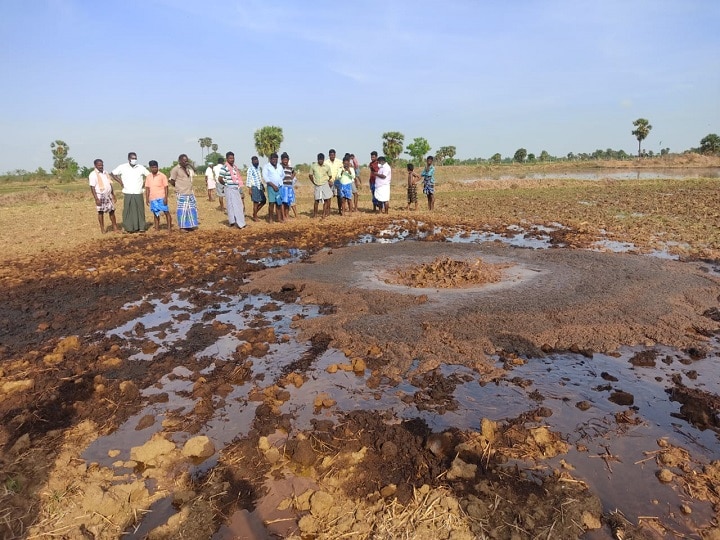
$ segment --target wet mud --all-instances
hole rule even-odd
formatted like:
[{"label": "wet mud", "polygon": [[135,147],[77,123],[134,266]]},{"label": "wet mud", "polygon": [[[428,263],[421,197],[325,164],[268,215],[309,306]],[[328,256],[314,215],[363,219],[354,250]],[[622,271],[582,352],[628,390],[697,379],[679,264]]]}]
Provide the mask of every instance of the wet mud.
[{"label": "wet mud", "polygon": [[0,315],[3,537],[128,538],[396,538],[654,538],[678,536],[711,538],[718,533],[719,418],[717,314],[720,284],[711,265],[636,254],[593,251],[593,240],[553,226],[475,234],[434,225],[403,222],[371,227],[362,234],[340,225],[331,237],[303,229],[209,241],[209,235],[177,240],[148,257],[147,239],[119,239],[112,256],[88,251],[67,260],[47,260],[23,277],[3,269],[8,298]]}]

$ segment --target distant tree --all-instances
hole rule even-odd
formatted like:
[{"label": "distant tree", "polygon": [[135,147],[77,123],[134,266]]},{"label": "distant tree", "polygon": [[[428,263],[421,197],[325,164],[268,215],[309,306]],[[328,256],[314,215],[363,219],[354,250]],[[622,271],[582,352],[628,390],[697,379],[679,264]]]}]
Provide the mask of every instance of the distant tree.
[{"label": "distant tree", "polygon": [[40,176],[46,176],[47,174],[47,172],[41,167],[37,167],[39,168],[35,171],[35,175]]},{"label": "distant tree", "polygon": [[63,140],[57,140],[52,142],[50,146],[53,157],[53,165],[52,174],[61,175],[68,169],[68,159],[69,147]]},{"label": "distant tree", "polygon": [[452,160],[456,154],[456,146],[441,146],[437,151],[435,155],[435,160],[438,164],[443,165],[447,159]]},{"label": "distant tree", "polygon": [[491,156],[489,161],[496,164],[501,163],[502,159],[502,157],[500,153],[496,153],[492,156]]},{"label": "distant tree", "polygon": [[519,148],[515,153],[513,159],[515,162],[522,163],[524,162],[527,156],[527,150],[524,148]]},{"label": "distant tree", "polygon": [[536,157],[534,153],[529,153],[527,157],[528,162],[534,162],[536,161]]},{"label": "distant tree", "polygon": [[670,150],[669,148],[662,148],[660,152],[660,155],[663,156],[663,157],[668,155]]},{"label": "distant tree", "polygon": [[619,150],[617,153],[617,159],[621,160],[625,160],[629,158],[630,156],[623,150]]},{"label": "distant tree", "polygon": [[716,134],[712,133],[704,137],[700,142],[700,151],[702,154],[715,155],[720,155],[720,137]]},{"label": "distant tree", "polygon": [[265,126],[255,131],[254,136],[254,141],[256,150],[259,156],[264,157],[269,157],[272,153],[276,153],[279,149],[283,141],[283,131],[281,127],[273,126]]},{"label": "distant tree", "polygon": [[88,178],[91,173],[95,169],[87,166],[84,166],[79,168],[78,175],[82,178]]},{"label": "distant tree", "polygon": [[52,173],[60,178],[61,181],[68,181],[77,176],[79,168],[78,164],[73,158],[69,157],[69,146],[63,140],[56,140],[50,144],[53,160],[53,166]]},{"label": "distant tree", "polygon": [[542,150],[540,155],[539,157],[539,161],[544,162],[550,161],[551,158],[549,154],[546,150]]},{"label": "distant tree", "polygon": [[[206,167],[210,165],[214,165],[218,163],[218,159],[224,157],[221,153],[214,151],[212,152],[207,154],[205,157],[204,165]],[[215,146],[217,145],[212,145]]]},{"label": "distant tree", "polygon": [[219,147],[218,144],[214,143],[211,145],[212,152],[217,152]]},{"label": "distant tree", "polygon": [[400,154],[403,150],[404,136],[401,132],[386,132],[382,134],[383,144],[383,152],[386,158],[391,162],[397,159]]},{"label": "distant tree", "polygon": [[637,128],[631,132],[636,138],[638,141],[638,156],[640,157],[642,152],[641,149],[641,144],[643,140],[647,138],[652,128],[652,125],[650,125],[648,120],[643,118],[639,118],[632,123]]},{"label": "distant tree", "polygon": [[411,156],[416,164],[421,162],[428,152],[430,152],[431,148],[430,144],[426,139],[421,137],[418,137],[413,139],[412,143],[407,146],[405,151]]},{"label": "distant tree", "polygon": [[573,152],[569,152],[566,157],[570,161],[574,161],[576,158],[575,154]]}]

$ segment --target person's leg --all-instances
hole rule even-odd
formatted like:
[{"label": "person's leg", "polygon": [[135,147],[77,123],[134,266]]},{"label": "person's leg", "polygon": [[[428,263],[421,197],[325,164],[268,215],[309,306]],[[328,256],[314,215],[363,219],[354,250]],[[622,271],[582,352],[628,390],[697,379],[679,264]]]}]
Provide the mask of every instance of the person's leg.
[{"label": "person's leg", "polygon": [[100,211],[98,213],[98,220],[101,231],[101,233],[105,233],[104,218],[104,213]]},{"label": "person's leg", "polygon": [[270,202],[268,208],[268,223],[272,223],[273,221],[273,215],[276,204],[272,202]]},{"label": "person's leg", "polygon": [[164,212],[166,219],[166,224],[168,232],[171,230],[172,226],[172,219],[169,210]]},{"label": "person's leg", "polygon": [[319,201],[317,200],[314,201],[313,212],[313,218],[316,218],[319,204]]},{"label": "person's leg", "polygon": [[154,226],[154,230],[159,231],[160,225],[160,216],[157,214],[153,213]]},{"label": "person's leg", "polygon": [[116,221],[116,218],[114,210],[109,212],[109,215],[112,226],[114,232],[118,232],[119,228]]},{"label": "person's leg", "polygon": [[224,197],[218,197],[219,203],[219,207],[221,211],[223,211],[225,210],[224,203]]},{"label": "person's leg", "polygon": [[208,194],[208,201],[211,202],[212,202],[212,191],[215,191],[212,189],[208,188],[207,192]]}]

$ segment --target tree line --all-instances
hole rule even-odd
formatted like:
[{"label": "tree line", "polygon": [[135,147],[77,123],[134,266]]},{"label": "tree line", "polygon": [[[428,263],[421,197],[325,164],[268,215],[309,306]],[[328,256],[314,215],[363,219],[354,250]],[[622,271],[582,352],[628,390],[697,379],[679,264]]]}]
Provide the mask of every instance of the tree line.
[{"label": "tree line", "polygon": [[[405,146],[405,135],[398,131],[387,131],[381,135],[383,153],[390,162],[400,165],[409,162],[420,164],[427,155],[434,155],[436,165],[460,165],[484,163],[496,164],[505,163],[526,163],[560,161],[625,160],[635,158],[623,150],[605,149],[598,149],[590,153],[577,153],[570,152],[565,156],[552,156],[544,149],[537,155],[522,147],[517,149],[513,156],[503,156],[498,152],[487,158],[456,159],[456,147],[452,145],[441,146],[432,154],[432,147],[425,137],[416,137]],[[87,166],[81,167],[69,154],[70,147],[65,141],[57,139],[50,144],[53,162],[51,173],[61,181],[68,181],[78,177],[87,177],[93,169]],[[254,131],[254,143],[257,154],[262,157],[268,157],[273,153],[278,152],[284,139],[282,127],[277,126],[265,126]],[[656,155],[652,150],[643,150],[642,143],[649,135],[653,127],[647,119],[639,118],[632,123],[634,128],[631,132],[638,142],[638,157],[652,157]],[[202,137],[198,139],[201,150],[200,163],[205,166],[216,164],[223,155],[218,152],[220,146],[210,137]],[[698,147],[691,148],[685,151],[699,154],[720,156],[720,136],[712,132],[701,139]],[[44,176],[48,173],[41,166],[33,173],[20,169],[6,173],[6,176]],[[663,156],[670,154],[670,148],[662,148],[658,155]],[[404,153],[411,157],[408,161],[399,157]],[[176,162],[162,169],[169,171]]]}]

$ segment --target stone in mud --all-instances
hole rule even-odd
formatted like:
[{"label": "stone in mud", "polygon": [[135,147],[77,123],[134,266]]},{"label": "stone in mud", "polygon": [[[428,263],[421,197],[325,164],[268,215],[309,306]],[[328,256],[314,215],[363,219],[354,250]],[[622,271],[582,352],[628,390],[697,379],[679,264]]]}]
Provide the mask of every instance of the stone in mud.
[{"label": "stone in mud", "polygon": [[335,498],[331,494],[324,491],[315,491],[310,498],[310,511],[313,516],[326,516],[336,504]]},{"label": "stone in mud", "polygon": [[53,366],[61,363],[64,359],[64,355],[61,353],[57,353],[53,352],[44,356],[43,361],[46,366]]},{"label": "stone in mud", "polygon": [[18,455],[30,448],[31,444],[30,437],[28,433],[23,434],[13,445],[10,450],[10,455]]},{"label": "stone in mud", "polygon": [[591,406],[590,402],[584,400],[576,403],[575,407],[582,411],[586,411],[591,408]]},{"label": "stone in mud", "polygon": [[304,466],[311,466],[314,464],[317,457],[315,451],[313,450],[311,441],[307,439],[301,439],[303,440],[298,440],[292,453],[292,461]]},{"label": "stone in mud", "polygon": [[630,406],[634,404],[634,396],[627,392],[619,390],[612,392],[608,400],[620,406]]},{"label": "stone in mud", "polygon": [[154,415],[147,414],[143,416],[138,422],[135,428],[136,431],[139,431],[151,426],[155,423],[155,419]]},{"label": "stone in mud", "polygon": [[148,465],[152,465],[156,463],[157,458],[170,453],[175,449],[175,444],[169,441],[159,434],[155,434],[151,439],[141,446],[131,447],[130,455],[132,460]]},{"label": "stone in mud", "polygon": [[124,397],[130,400],[132,400],[139,397],[139,391],[136,385],[131,381],[127,380],[121,382],[119,386],[120,391],[123,396]]},{"label": "stone in mud", "polygon": [[337,364],[330,364],[326,369],[327,372],[331,374],[333,374],[337,372],[338,370],[339,369]]},{"label": "stone in mud", "polygon": [[4,394],[7,395],[19,392],[23,392],[29,390],[33,388],[35,383],[33,379],[23,379],[25,380],[13,381],[9,381],[3,382],[0,386],[0,394]]},{"label": "stone in mud", "polygon": [[582,523],[586,530],[593,530],[601,528],[601,523],[599,517],[594,515],[587,511],[582,512]]},{"label": "stone in mud", "polygon": [[398,447],[393,441],[387,441],[382,444],[381,453],[384,459],[391,459],[396,457],[398,453]]},{"label": "stone in mud", "polygon": [[380,492],[381,497],[386,498],[394,496],[397,491],[397,486],[394,484],[389,484],[381,489]]},{"label": "stone in mud", "polygon": [[477,470],[477,465],[467,463],[456,457],[453,461],[450,469],[447,474],[447,478],[450,480],[462,478],[466,479],[470,479],[474,478]]},{"label": "stone in mud", "polygon": [[72,335],[74,336],[69,336],[61,340],[57,345],[54,350],[55,353],[63,354],[70,351],[74,350],[78,350],[80,347],[80,342],[78,336]]},{"label": "stone in mud", "polygon": [[363,373],[366,369],[366,364],[364,359],[360,358],[353,358],[352,361],[352,368],[353,372],[358,373]]},{"label": "stone in mud", "polygon": [[659,481],[665,483],[673,482],[672,481],[674,477],[673,473],[668,469],[662,469],[658,471],[657,471],[656,475]]},{"label": "stone in mud", "polygon": [[487,418],[483,418],[481,421],[481,433],[483,437],[486,441],[490,443],[494,442],[496,437],[497,427],[497,422],[491,420]]},{"label": "stone in mud", "polygon": [[183,447],[182,454],[186,457],[203,459],[212,456],[215,452],[215,447],[211,440],[206,436],[197,436],[188,440]]}]

